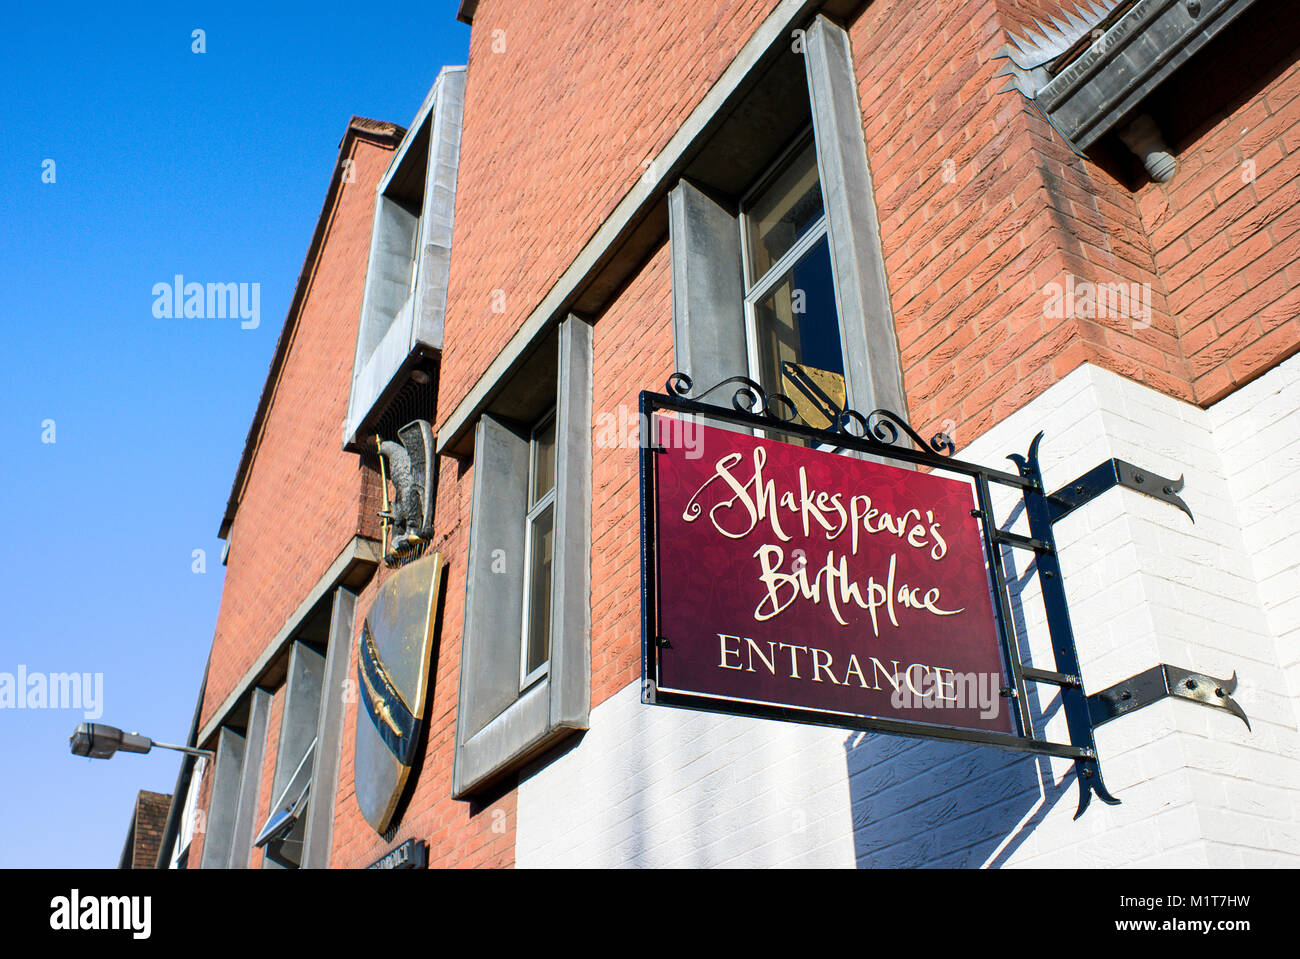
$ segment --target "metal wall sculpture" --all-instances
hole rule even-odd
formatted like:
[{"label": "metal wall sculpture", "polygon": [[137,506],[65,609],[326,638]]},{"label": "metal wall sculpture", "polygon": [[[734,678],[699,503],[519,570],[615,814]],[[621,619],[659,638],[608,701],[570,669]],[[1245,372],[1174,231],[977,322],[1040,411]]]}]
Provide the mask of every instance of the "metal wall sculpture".
[{"label": "metal wall sculpture", "polygon": [[[434,475],[434,449],[432,429],[428,421],[417,419],[397,430],[399,443],[376,436],[376,445],[381,458],[381,478],[383,505],[380,515],[383,526],[383,553],[387,566],[398,566],[419,556],[432,536]],[[397,493],[392,501],[388,499],[388,480],[390,474]]]}]

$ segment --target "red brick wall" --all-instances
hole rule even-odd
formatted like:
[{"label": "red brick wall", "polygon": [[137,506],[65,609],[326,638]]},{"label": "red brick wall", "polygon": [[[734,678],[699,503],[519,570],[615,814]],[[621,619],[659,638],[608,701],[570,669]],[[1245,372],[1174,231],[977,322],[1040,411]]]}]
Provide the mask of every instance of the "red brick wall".
[{"label": "red brick wall", "polygon": [[[518,3],[511,0],[484,0],[477,6],[471,38],[448,307],[439,410],[446,417],[550,288],[707,91],[760,22],[776,4],[774,0],[674,0],[655,3]],[[493,312],[493,293],[502,290],[505,312]],[[473,329],[473,337],[452,333]]]},{"label": "red brick wall", "polygon": [[[664,243],[594,325],[591,616],[592,708],[640,677],[640,569],[638,395],[643,388],[662,392],[664,382],[674,370],[669,247]],[[631,446],[611,446],[610,442],[630,442]]]},{"label": "red brick wall", "polygon": [[[882,241],[911,418],[925,432],[944,427],[964,443],[1023,405],[1082,362],[1089,360],[1187,399],[1192,395],[1152,254],[1132,198],[1108,176],[1074,155],[1019,92],[1001,92],[1008,80],[994,75],[1006,61],[993,59],[1006,40],[1005,26],[1026,22],[1025,5],[982,2],[955,4],[938,11],[895,0],[871,4],[850,28],[867,145],[881,223]],[[1151,283],[1151,328],[1135,330],[1133,321],[1047,316],[1044,287],[1070,273],[1085,281]]]},{"label": "red brick wall", "polygon": [[[1262,91],[1179,142],[1183,168],[1168,186],[1127,180],[1121,168],[1076,157],[1018,92],[1004,92],[995,53],[1047,0],[973,0],[944,6],[875,0],[849,25],[911,419],[925,432],[945,426],[965,444],[1084,362],[1093,362],[1182,398],[1204,403],[1294,347],[1300,229],[1294,199],[1300,84],[1293,66],[1276,69],[1262,81]],[[483,0],[472,33],[445,349],[439,376],[438,411],[449,414],[775,4],[753,0],[612,6],[507,3]],[[312,403],[273,405],[264,453],[275,428],[285,448],[258,462],[236,525],[213,667],[228,688],[355,529],[374,530],[374,474],[337,451],[362,282],[340,268],[336,303],[320,292],[319,340],[304,339],[291,356],[313,357],[312,382],[326,387]],[[659,389],[672,367],[670,254],[665,242],[630,278],[596,322],[593,415],[592,706],[639,677],[639,529],[636,449],[601,442],[602,416],[634,417],[639,389]],[[412,794],[393,837],[377,836],[356,810],[352,764],[358,699],[349,696],[343,739],[332,865],[362,867],[408,838],[426,839],[432,866],[511,866],[517,794],[511,781],[474,804],[450,799],[473,468],[446,456],[439,461],[435,545],[446,557],[445,596],[430,694],[428,739]],[[1150,284],[1150,322],[1047,315],[1044,286],[1069,274],[1081,281]],[[321,498],[306,517],[276,511],[287,465],[306,462],[304,478],[320,474]],[[357,161],[367,205],[361,236],[332,234],[327,253],[367,242],[374,175]],[[304,370],[286,365],[286,396],[302,396]],[[382,572],[359,596],[357,628],[384,577]],[[1232,187],[1244,157],[1256,159],[1256,181]],[[280,533],[306,520],[313,534],[285,539]],[[272,568],[281,576],[275,597],[262,592]],[[233,578],[243,528],[245,540],[239,579]],[[504,292],[504,312],[492,311],[495,290]],[[285,568],[302,580],[284,586]]]},{"label": "red brick wall", "polygon": [[[1292,5],[1260,5],[1205,51],[1223,65],[1222,76],[1195,70],[1180,78],[1179,88],[1160,101],[1156,116],[1166,127],[1181,168],[1167,184],[1145,183],[1137,193],[1142,222],[1151,237],[1189,364],[1198,403],[1211,404],[1300,348],[1300,64],[1300,11]],[[1237,81],[1225,88],[1223,75]]]},{"label": "red brick wall", "polygon": [[[1008,37],[1060,9],[1052,0],[970,0],[937,8],[894,0],[874,0],[850,26],[911,417],[925,429],[947,425],[968,441],[1088,360],[1184,400],[1207,403],[1295,349],[1295,204],[1279,192],[1293,179],[1295,68],[1280,72],[1260,95],[1185,146],[1192,152],[1173,184],[1132,187],[1102,166],[1074,155],[1036,110],[995,74],[1007,61],[993,59]],[[448,325],[468,323],[477,335],[447,338],[440,409],[448,413],[541,298],[773,5],[769,3],[674,4],[614,14],[587,8],[516,7],[488,0],[478,8],[472,40]],[[1046,316],[1048,283],[1062,284],[1071,282],[1136,284],[1146,298],[1144,316]],[[1202,222],[1223,203],[1219,226],[1240,214],[1248,201],[1229,187],[1246,149],[1255,155],[1259,177],[1248,192],[1256,211],[1227,234]],[[1239,119],[1251,130],[1218,178],[1196,171],[1225,150]],[[503,293],[504,312],[493,312],[493,291]],[[1185,235],[1199,222],[1209,237]]]},{"label": "red brick wall", "polygon": [[357,505],[367,475],[355,455],[343,452],[341,434],[349,391],[370,237],[376,183],[393,155],[390,146],[357,138],[351,153],[355,181],[341,185],[327,232],[265,423],[231,530],[228,565],[213,645],[202,719],[204,725],[352,537],[364,529],[365,520]]},{"label": "red brick wall", "polygon": [[[1213,73],[1196,64],[1181,74],[1158,119],[1193,127],[1173,143],[1181,168],[1169,184],[1153,184],[1115,140],[1095,146],[1089,161],[1076,156],[1030,104],[993,74],[1006,61],[992,59],[1013,31],[1052,10],[1048,0],[993,0],[952,5],[939,14],[894,0],[876,0],[851,27],[868,146],[911,417],[924,431],[945,426],[966,443],[1087,360],[1182,399],[1208,405],[1300,348],[1300,160],[1300,71],[1296,66],[1297,13],[1259,11],[1209,52],[1222,71]],[[1067,274],[1076,282],[1136,284],[1150,295],[1142,316],[1048,316],[1048,284],[1064,284]],[[1224,90],[1223,77],[1263,77],[1256,86],[1245,80]],[[1254,159],[1254,181],[1245,183],[1243,163]],[[1218,113],[1202,116],[1217,95],[1222,102]]]},{"label": "red brick wall", "polygon": [[[1184,399],[1198,399],[1181,336],[1177,280],[1149,226],[1145,194],[1103,165],[1075,156],[1028,102],[995,75],[1007,25],[1022,25],[1041,5],[998,0],[925,8],[898,0],[876,0],[850,26],[890,287],[912,418],[926,428],[953,421],[963,443],[1019,408],[1083,362],[1093,362]],[[439,410],[448,413],[543,296],[755,27],[771,4],[680,5],[597,16],[585,7],[520,7],[485,1],[476,16],[472,41],[446,342],[440,374]],[[658,389],[672,368],[670,252],[665,243],[652,254],[596,320],[593,416],[592,702],[595,707],[639,677],[639,536],[636,450],[602,442],[602,414],[624,421],[634,413],[639,389]],[[360,820],[351,791],[351,755],[356,703],[350,705],[334,857],[335,865],[364,865],[409,836],[429,838],[434,865],[509,865],[513,860],[515,790],[508,784],[481,805],[449,800],[472,467],[443,459],[438,486],[438,544],[449,560],[428,749],[413,797],[396,836],[384,842]],[[1044,286],[1069,274],[1081,282],[1149,284],[1149,326],[1132,317],[1049,316]],[[492,291],[503,290],[505,312],[492,313]],[[679,48],[707,25],[708,41]]]}]

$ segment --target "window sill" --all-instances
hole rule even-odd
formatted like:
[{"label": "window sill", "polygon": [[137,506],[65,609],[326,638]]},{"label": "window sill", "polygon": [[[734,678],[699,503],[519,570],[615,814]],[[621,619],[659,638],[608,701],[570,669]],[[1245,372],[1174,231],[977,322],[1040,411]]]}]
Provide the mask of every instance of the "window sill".
[{"label": "window sill", "polygon": [[492,784],[501,777],[515,770],[577,730],[577,727],[552,723],[550,677],[545,677],[532,686],[511,705],[465,742],[458,754],[453,780],[453,798],[462,799]]}]

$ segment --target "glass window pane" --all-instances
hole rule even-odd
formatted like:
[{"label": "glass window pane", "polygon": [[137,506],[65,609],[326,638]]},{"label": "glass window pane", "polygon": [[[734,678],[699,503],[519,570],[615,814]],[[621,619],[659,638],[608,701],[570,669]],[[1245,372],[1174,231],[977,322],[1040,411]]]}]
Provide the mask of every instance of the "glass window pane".
[{"label": "glass window pane", "polygon": [[529,503],[530,508],[555,486],[555,462],[556,421],[553,416],[547,425],[534,436],[533,486]]},{"label": "glass window pane", "polygon": [[551,606],[551,574],[553,547],[553,524],[554,508],[549,504],[532,522],[531,535],[531,560],[529,574],[529,593],[528,630],[524,669],[525,676],[545,663],[549,657]]},{"label": "glass window pane", "polygon": [[814,143],[810,141],[752,204],[747,211],[747,243],[751,282],[756,283],[823,215],[823,202],[818,176]]},{"label": "glass window pane", "polygon": [[782,387],[781,362],[789,361],[844,375],[844,365],[827,237],[823,236],[781,279],[766,296],[755,302],[754,308],[761,380],[762,386],[769,391],[788,392]]}]

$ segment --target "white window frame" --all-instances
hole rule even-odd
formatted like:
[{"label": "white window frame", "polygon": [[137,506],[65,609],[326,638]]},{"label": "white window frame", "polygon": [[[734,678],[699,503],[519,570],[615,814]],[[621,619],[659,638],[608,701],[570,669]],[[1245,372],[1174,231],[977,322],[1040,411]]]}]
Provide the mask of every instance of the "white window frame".
[{"label": "white window frame", "polygon": [[[527,667],[529,638],[532,620],[533,535],[535,520],[549,508],[553,508],[556,498],[556,482],[554,476],[549,490],[528,509],[525,519],[524,576],[520,668],[520,693],[524,692],[548,674],[550,662],[550,638],[548,634],[547,658],[530,672]],[[557,411],[553,408],[539,419],[530,433],[528,490],[530,497],[537,473],[538,435],[555,422]],[[552,512],[553,539],[559,533],[554,524],[554,512]],[[551,593],[551,604],[554,598],[554,577],[552,572]]]},{"label": "white window frame", "polygon": [[[753,278],[750,222],[753,205],[773,184],[791,158],[810,145],[814,148],[814,158],[818,155],[815,132],[810,124],[791,141],[741,198],[737,220],[739,227],[744,298],[743,302],[748,376],[767,390],[781,392],[779,384],[763,384],[755,304],[769,293],[794,265],[824,238],[830,243],[826,193],[822,185],[823,173],[818,159],[818,188],[822,195],[822,212],[816,223],[758,278]],[[844,341],[844,316],[841,304],[839,279],[833,254],[831,259],[832,281],[847,405],[851,407],[852,387]],[[835,447],[818,443],[816,449],[831,449]],[[767,437],[768,431],[758,430],[758,435]]]}]

